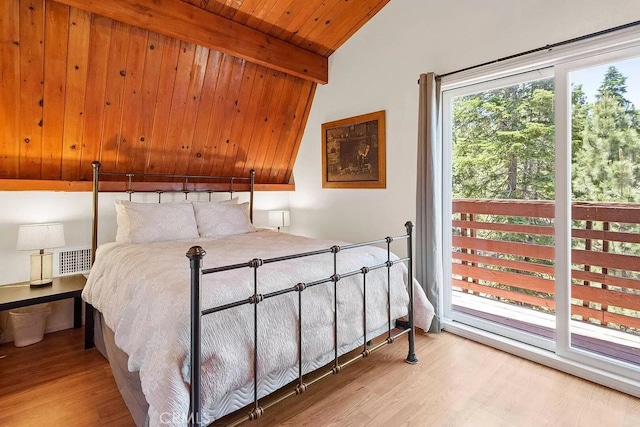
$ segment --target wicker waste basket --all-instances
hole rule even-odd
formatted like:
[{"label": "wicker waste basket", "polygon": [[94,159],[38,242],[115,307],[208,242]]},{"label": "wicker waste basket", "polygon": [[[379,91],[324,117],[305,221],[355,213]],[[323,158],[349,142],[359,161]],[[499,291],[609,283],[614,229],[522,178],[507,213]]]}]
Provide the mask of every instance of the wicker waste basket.
[{"label": "wicker waste basket", "polygon": [[51,312],[51,307],[47,304],[41,304],[28,307],[20,308],[9,311],[9,319],[13,329],[14,335],[14,345],[17,347],[24,347],[42,341],[45,329],[47,317]]}]

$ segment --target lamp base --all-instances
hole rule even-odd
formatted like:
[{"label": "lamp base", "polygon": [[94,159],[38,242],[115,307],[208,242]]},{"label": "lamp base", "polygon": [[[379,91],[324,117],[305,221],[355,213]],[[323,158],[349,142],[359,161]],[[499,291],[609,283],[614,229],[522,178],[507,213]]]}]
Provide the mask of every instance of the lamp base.
[{"label": "lamp base", "polygon": [[41,280],[34,280],[30,282],[30,287],[33,288],[38,288],[42,287],[51,286],[53,282],[52,283],[52,279],[43,279]]},{"label": "lamp base", "polygon": [[53,268],[53,254],[50,252],[45,252],[41,249],[40,253],[31,254],[30,287],[35,288],[48,286],[52,284],[53,277],[52,272]]}]

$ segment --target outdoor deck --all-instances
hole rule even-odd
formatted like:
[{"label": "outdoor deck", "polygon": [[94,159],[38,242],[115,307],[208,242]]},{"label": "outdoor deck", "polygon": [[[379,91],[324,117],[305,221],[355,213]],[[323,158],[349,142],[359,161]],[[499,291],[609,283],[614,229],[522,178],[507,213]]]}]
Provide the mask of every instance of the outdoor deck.
[{"label": "outdoor deck", "polygon": [[[550,201],[456,199],[453,203],[453,301],[455,309],[548,338],[555,338],[555,280],[553,235],[554,231],[554,203]],[[572,205],[572,323],[572,342],[574,346],[640,365],[640,231],[640,204],[579,202]]]}]

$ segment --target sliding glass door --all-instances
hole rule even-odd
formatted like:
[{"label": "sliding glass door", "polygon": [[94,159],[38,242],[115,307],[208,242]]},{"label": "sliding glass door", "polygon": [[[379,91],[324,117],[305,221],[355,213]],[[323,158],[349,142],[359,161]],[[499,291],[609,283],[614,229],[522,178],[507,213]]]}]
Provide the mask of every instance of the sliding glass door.
[{"label": "sliding glass door", "polygon": [[568,360],[640,381],[640,47],[617,47],[568,56],[543,68],[446,89],[442,92],[444,235],[445,272],[444,320],[467,325],[548,350]]}]

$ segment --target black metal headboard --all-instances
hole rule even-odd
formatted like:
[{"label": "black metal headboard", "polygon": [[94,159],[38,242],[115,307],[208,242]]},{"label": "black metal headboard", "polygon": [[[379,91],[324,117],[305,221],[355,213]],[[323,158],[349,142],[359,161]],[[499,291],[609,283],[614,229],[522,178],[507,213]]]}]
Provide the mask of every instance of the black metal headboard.
[{"label": "black metal headboard", "polygon": [[[92,164],[93,170],[92,209],[92,241],[91,264],[94,263],[98,240],[98,195],[100,191],[128,192],[130,201],[133,193],[158,193],[158,202],[161,202],[163,193],[184,193],[186,199],[189,193],[208,193],[210,202],[212,193],[229,193],[232,199],[234,192],[248,191],[250,207],[249,212],[251,222],[253,222],[254,192],[255,170],[250,170],[248,177],[228,176],[184,175],[111,172],[100,172],[101,163],[95,160]],[[100,181],[100,176],[108,176],[116,179],[106,181]]]}]

